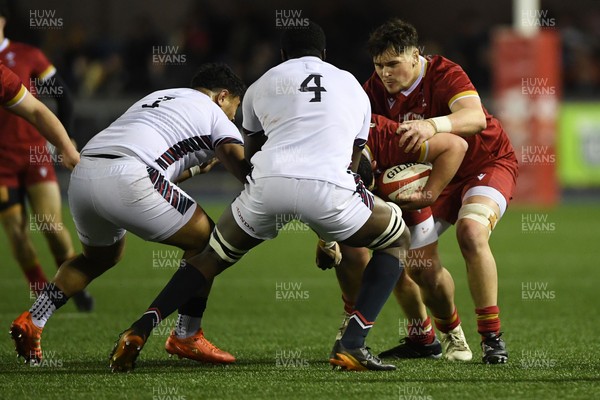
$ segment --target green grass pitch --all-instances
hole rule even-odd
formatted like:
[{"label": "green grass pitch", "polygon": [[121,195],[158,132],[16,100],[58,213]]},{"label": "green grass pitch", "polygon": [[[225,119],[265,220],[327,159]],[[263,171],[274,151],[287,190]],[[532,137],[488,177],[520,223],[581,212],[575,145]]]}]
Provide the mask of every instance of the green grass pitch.
[{"label": "green grass pitch", "polygon": [[[276,239],[257,248],[216,280],[203,323],[208,339],[237,356],[237,363],[228,367],[203,365],[187,360],[169,359],[163,345],[174,320],[171,316],[149,340],[138,361],[138,370],[128,374],[111,374],[108,368],[108,355],[118,334],[141,314],[175,270],[178,253],[171,248],[128,236],[125,256],[121,263],[96,281],[89,288],[97,300],[96,311],[87,315],[77,313],[72,303],[59,310],[45,328],[42,343],[46,360],[39,368],[18,363],[8,333],[10,322],[31,304],[25,281],[10,255],[4,233],[0,233],[1,272],[0,277],[0,393],[2,399],[318,399],[379,399],[422,400],[499,398],[504,399],[582,399],[598,397],[600,385],[598,290],[600,259],[600,207],[588,205],[574,205],[545,210],[511,208],[491,236],[499,271],[501,316],[510,357],[508,365],[482,366],[472,302],[466,285],[465,270],[452,230],[441,238],[441,257],[456,279],[456,298],[463,326],[475,356],[471,363],[422,360],[397,362],[398,371],[355,373],[332,371],[326,360],[341,318],[342,304],[333,271],[321,271],[314,266],[315,235],[294,223]],[[404,322],[394,299],[389,300],[367,340],[376,353],[396,344]],[[55,274],[51,258],[40,232],[32,232],[47,276]],[[215,219],[226,205],[217,203],[206,208]],[[68,216],[67,225],[74,231]]]}]

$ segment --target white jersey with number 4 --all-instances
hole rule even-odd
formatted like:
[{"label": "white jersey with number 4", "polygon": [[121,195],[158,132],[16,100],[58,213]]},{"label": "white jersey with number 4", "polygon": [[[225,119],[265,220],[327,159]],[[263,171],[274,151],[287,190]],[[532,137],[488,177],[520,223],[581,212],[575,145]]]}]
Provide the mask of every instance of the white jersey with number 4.
[{"label": "white jersey with number 4", "polygon": [[184,170],[213,158],[215,146],[222,143],[242,143],[242,138],[236,126],[229,120],[224,112],[205,94],[197,90],[185,88],[177,88],[154,92],[138,101],[108,127],[93,137],[82,150],[82,154],[119,154],[119,149],[126,149],[128,153],[133,153],[144,163],[159,171],[169,180],[178,177]]},{"label": "white jersey with number 4", "polygon": [[267,141],[251,160],[253,167],[252,178],[258,178],[279,176],[326,181],[354,191],[356,185],[353,176],[347,172],[351,160],[354,144],[362,146],[367,139],[370,125],[370,104],[366,94],[356,79],[349,73],[323,61],[317,57],[308,56],[288,60],[269,70],[248,89],[243,102],[243,128],[250,132],[264,131]]}]

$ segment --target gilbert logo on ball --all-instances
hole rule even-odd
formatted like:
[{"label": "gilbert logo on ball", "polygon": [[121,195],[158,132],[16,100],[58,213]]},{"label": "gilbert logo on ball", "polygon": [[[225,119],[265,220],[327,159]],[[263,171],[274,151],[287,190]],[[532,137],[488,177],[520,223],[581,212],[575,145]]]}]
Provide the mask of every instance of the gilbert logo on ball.
[{"label": "gilbert logo on ball", "polygon": [[407,163],[395,166],[386,170],[378,177],[377,184],[377,192],[382,198],[386,198],[394,202],[399,195],[408,196],[417,191],[422,189],[425,185],[431,172],[431,164],[425,163]]}]

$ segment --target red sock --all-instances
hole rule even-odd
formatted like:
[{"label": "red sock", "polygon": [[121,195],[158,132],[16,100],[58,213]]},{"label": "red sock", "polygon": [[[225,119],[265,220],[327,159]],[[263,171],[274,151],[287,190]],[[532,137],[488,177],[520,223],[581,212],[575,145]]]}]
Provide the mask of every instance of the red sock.
[{"label": "red sock", "polygon": [[423,345],[430,344],[434,342],[435,338],[435,334],[432,326],[430,317],[428,316],[424,321],[420,320],[416,320],[411,321],[408,325],[408,336],[411,341]]},{"label": "red sock", "polygon": [[344,303],[344,309],[347,314],[351,314],[354,310],[355,303],[347,299],[343,293],[342,295],[342,299]]},{"label": "red sock", "polygon": [[478,331],[482,336],[487,333],[499,334],[500,329],[499,308],[498,306],[489,306],[482,308],[476,308]]},{"label": "red sock", "polygon": [[44,287],[48,282],[46,277],[38,262],[36,263],[33,268],[28,269],[24,271],[24,273],[29,283],[30,291],[35,292],[37,296],[40,294]]},{"label": "red sock", "polygon": [[443,319],[439,319],[434,317],[434,321],[437,329],[443,333],[447,333],[455,328],[460,325],[461,321],[456,309],[455,307],[453,314],[449,318]]}]

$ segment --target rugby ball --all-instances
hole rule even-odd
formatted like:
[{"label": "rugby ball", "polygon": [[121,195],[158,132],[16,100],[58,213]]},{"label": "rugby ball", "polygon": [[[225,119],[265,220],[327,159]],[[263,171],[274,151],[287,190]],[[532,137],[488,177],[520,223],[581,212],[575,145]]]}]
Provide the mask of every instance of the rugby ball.
[{"label": "rugby ball", "polygon": [[421,189],[425,186],[432,169],[431,164],[425,163],[406,163],[395,166],[384,171],[377,179],[377,192],[383,199],[395,201],[398,195],[408,196]]}]

